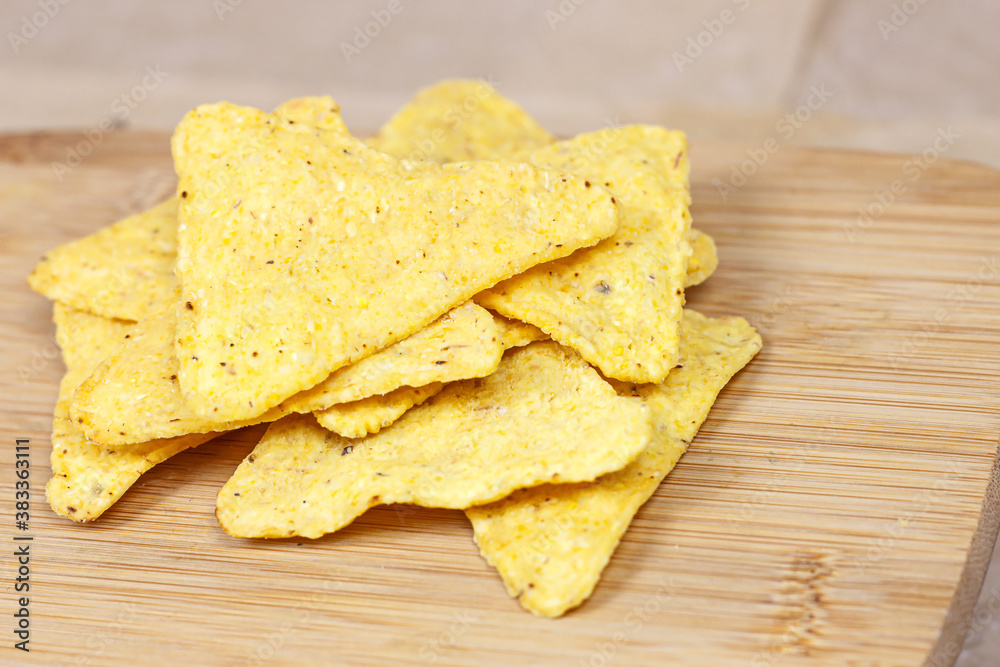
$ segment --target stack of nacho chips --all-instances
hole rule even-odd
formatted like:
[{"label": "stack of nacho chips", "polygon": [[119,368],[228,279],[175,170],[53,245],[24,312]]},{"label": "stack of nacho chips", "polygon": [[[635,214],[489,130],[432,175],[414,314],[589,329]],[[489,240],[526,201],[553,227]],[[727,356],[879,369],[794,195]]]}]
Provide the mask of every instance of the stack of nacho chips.
[{"label": "stack of nacho chips", "polygon": [[483,556],[498,569],[510,594],[536,615],[558,616],[587,599],[632,518],[689,445],[720,390],[761,348],[758,334],[741,318],[711,319],[684,307],[684,288],[705,281],[718,264],[712,239],[690,227],[687,145],[683,133],[650,126],[615,127],[557,142],[522,110],[481,81],[449,81],[421,92],[366,144],[350,136],[331,98],[297,98],[269,113],[225,103],[200,106],[182,120],[171,143],[179,182],[176,198],[48,253],[29,279],[34,289],[54,300],[57,334],[67,367],[55,411],[49,502],[57,513],[82,523],[99,517],[151,466],[227,431],[268,421],[272,425],[219,493],[217,515],[224,530],[237,537],[317,537],[340,529],[373,505],[399,503],[466,510]]}]

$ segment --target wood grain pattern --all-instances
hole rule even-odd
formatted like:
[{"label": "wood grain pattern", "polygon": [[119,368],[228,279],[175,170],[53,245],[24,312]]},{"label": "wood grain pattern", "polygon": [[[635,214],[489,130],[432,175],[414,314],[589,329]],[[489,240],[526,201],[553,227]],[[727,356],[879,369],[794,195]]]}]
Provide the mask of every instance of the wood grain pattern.
[{"label": "wood grain pattern", "polygon": [[[43,251],[160,200],[173,186],[166,135],[116,133],[59,182],[51,166],[78,137],[51,135],[0,139],[0,344],[0,446],[9,465],[15,437],[32,439],[32,660],[49,664],[131,664],[138,660],[197,664],[682,665],[948,665],[958,653],[1000,519],[996,460],[1000,416],[1000,174],[974,165],[939,161],[910,182],[905,157],[784,148],[725,200],[712,179],[727,179],[746,154],[735,146],[704,145],[693,148],[695,222],[717,240],[722,264],[714,278],[689,293],[689,304],[710,315],[743,314],[762,331],[765,349],[726,389],[691,449],[637,517],[590,602],[559,621],[535,619],[506,597],[500,580],[478,555],[462,513],[397,507],[372,510],[348,528],[319,540],[240,541],[224,535],[214,520],[214,495],[263,431],[257,426],[187,452],[149,472],[97,523],[79,527],[52,514],[44,503],[50,418],[61,371],[47,301],[29,291],[23,279]],[[10,545],[13,475],[0,478],[0,524]],[[858,208],[867,208],[898,179],[904,190],[880,215],[859,221]],[[6,641],[1,659],[20,659]],[[3,608],[13,607],[8,579]]]}]

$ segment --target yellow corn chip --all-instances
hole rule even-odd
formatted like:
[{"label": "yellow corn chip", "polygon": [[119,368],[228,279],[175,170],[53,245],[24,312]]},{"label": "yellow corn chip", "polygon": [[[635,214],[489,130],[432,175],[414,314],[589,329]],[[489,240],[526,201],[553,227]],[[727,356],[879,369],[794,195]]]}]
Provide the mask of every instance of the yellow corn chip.
[{"label": "yellow corn chip", "polygon": [[352,402],[376,395],[387,394],[403,386],[418,387],[432,383],[487,376],[497,368],[504,350],[498,327],[490,313],[470,301],[440,318],[431,325],[375,354],[334,372],[323,382],[292,397],[280,405],[281,411],[302,413],[325,409],[333,405]]},{"label": "yellow corn chip", "polygon": [[424,402],[441,391],[446,385],[441,382],[435,382],[418,387],[402,387],[383,395],[378,395],[347,403],[337,404],[325,409],[313,413],[319,424],[328,430],[348,438],[358,438],[375,433],[392,424],[411,408]]},{"label": "yellow corn chip", "polygon": [[515,347],[521,347],[536,341],[547,340],[548,336],[535,326],[522,322],[505,318],[499,315],[494,314],[494,318],[499,330],[502,343],[505,350]]},{"label": "yellow corn chip", "polygon": [[[369,142],[372,147],[399,158],[443,162],[488,159],[529,159],[531,152],[556,142],[554,138],[542,129],[521,109],[498,94],[483,81],[444,81],[421,92],[386,124],[377,136]],[[692,228],[687,236],[693,252],[688,264],[685,286],[693,286],[705,281],[717,267],[718,263],[713,238]],[[466,119],[457,112],[467,106],[464,102],[490,96],[494,103],[475,105],[475,112]],[[548,337],[536,329],[520,345]]]},{"label": "yellow corn chip", "polygon": [[273,410],[262,418],[245,420],[211,421],[194,414],[184,401],[178,385],[178,363],[174,348],[175,308],[171,300],[161,307],[160,312],[137,323],[126,339],[117,344],[75,391],[69,407],[74,426],[83,432],[87,439],[108,449],[128,448],[122,451],[133,451],[133,445],[154,440],[230,430],[278,418],[283,414]]},{"label": "yellow corn chip", "polygon": [[304,413],[324,409],[334,404],[390,392],[399,388],[487,375],[496,369],[504,348],[493,317],[481,307],[469,302],[433,322],[430,326],[374,355],[334,373],[316,387],[296,395],[262,415],[244,420],[221,420],[202,417],[185,402],[178,381],[179,366],[174,347],[175,309],[170,303],[157,315],[140,322],[131,333],[76,390],[71,406],[72,418],[90,440],[111,448],[121,447],[156,439],[195,433],[230,430],[276,419],[294,412]]},{"label": "yellow corn chip", "polygon": [[[484,81],[449,80],[421,91],[381,129],[378,135],[368,142],[370,146],[400,159],[423,160],[443,163],[484,159],[529,160],[532,152],[554,143],[555,139],[514,103],[501,96]],[[711,237],[693,229],[687,237],[693,253],[689,261],[686,286],[697,285],[707,279],[718,265],[714,242]]]},{"label": "yellow corn chip", "polygon": [[295,98],[284,103],[275,109],[275,114],[295,123],[304,123],[314,127],[332,131],[338,134],[346,135],[350,134],[340,114],[340,107],[331,97],[324,96],[320,97],[311,97]]},{"label": "yellow corn chip", "polygon": [[161,303],[169,297],[175,282],[172,272],[176,254],[176,230],[177,200],[172,198],[147,211],[124,219],[83,238],[63,245],[47,253],[28,279],[32,288],[50,299],[96,315],[118,319],[138,321],[152,304]]},{"label": "yellow corn chip", "polygon": [[555,340],[574,349],[607,376],[633,382],[660,382],[676,362],[687,265],[692,250],[686,240],[690,228],[687,147],[683,133],[647,126],[627,126],[589,134],[545,148],[531,155],[532,162],[542,168],[568,170],[586,180],[586,185],[605,185],[621,202],[623,219],[619,232],[597,246],[529,270],[478,295],[475,301],[505,316],[536,325]]},{"label": "yellow corn chip", "polygon": [[692,249],[692,254],[687,266],[686,287],[694,286],[700,284],[713,274],[719,263],[714,240],[711,236],[692,228],[688,236],[688,241]]},{"label": "yellow corn chip", "polygon": [[[36,291],[53,300],[104,317],[137,321],[154,312],[167,299],[173,298],[176,281],[173,271],[177,249],[177,198],[173,197],[147,211],[129,217],[85,237],[63,245],[49,252],[37,266],[28,281]],[[286,118],[346,134],[336,103],[329,97],[292,99],[277,108],[276,113]]]},{"label": "yellow corn chip", "polygon": [[554,142],[554,138],[517,105],[501,95],[485,80],[448,80],[421,91],[380,129],[379,133],[368,142],[371,147],[400,159],[446,163],[486,159],[524,159],[533,151]]},{"label": "yellow corn chip", "polygon": [[[435,382],[418,387],[402,387],[383,395],[372,396],[348,403],[335,404],[324,410],[317,410],[314,414],[321,426],[342,436],[355,438],[374,433],[391,424],[404,414],[408,409],[425,401],[442,390],[445,382]],[[547,339],[546,335],[534,326],[493,315],[503,350],[524,346],[532,342]],[[489,374],[496,366],[492,370],[465,377],[481,377]]]},{"label": "yellow corn chip", "polygon": [[[377,395],[347,403],[335,404],[326,409],[313,412],[321,426],[342,436],[356,438],[377,432],[394,422],[410,408],[423,402],[443,389],[445,382],[435,382],[419,387],[404,386],[383,395]],[[534,326],[493,315],[503,350],[523,346],[535,341],[547,339],[546,335]],[[496,366],[491,370],[466,377],[482,377],[489,374]],[[296,396],[310,393],[310,389]]]},{"label": "yellow corn chip", "polygon": [[228,420],[254,418],[300,390],[312,387],[332,372],[410,335],[479,291],[538,263],[561,257],[609,236],[618,228],[619,215],[612,196],[599,188],[586,188],[580,179],[510,163],[479,162],[453,165],[401,163],[350,138],[251,109],[223,103],[199,107],[184,118],[173,137],[173,150],[181,197],[176,270],[183,288],[177,331],[180,383],[189,404],[203,415]]},{"label": "yellow corn chip", "polygon": [[51,463],[53,474],[46,487],[47,500],[56,513],[79,522],[93,521],[118,500],[143,472],[179,452],[202,443],[213,436],[200,435],[143,443],[124,451],[112,451],[88,442],[69,418],[69,400],[75,388],[133,327],[130,323],[98,317],[56,302],[54,319],[57,327],[57,337],[68,370],[60,384],[53,425]]},{"label": "yellow corn chip", "polygon": [[698,430],[723,386],[761,349],[761,339],[742,318],[711,319],[685,309],[682,330],[680,364],[661,385],[620,385],[642,397],[653,412],[654,433],[652,442],[635,461],[619,471],[585,485],[545,485],[519,491],[496,503],[467,510],[482,554],[500,572],[509,593],[536,615],[555,617],[582,603],[590,594],[634,515],[680,458]]},{"label": "yellow corn chip", "polygon": [[256,537],[318,536],[342,528],[371,506],[390,503],[410,503],[436,507],[463,508],[504,497],[515,489],[546,482],[587,481],[628,464],[650,442],[649,413],[641,401],[620,397],[576,354],[551,342],[540,342],[509,352],[495,373],[485,378],[454,383],[388,428],[361,440],[348,440],[323,429],[309,416],[290,416],[272,424],[260,443],[218,494],[217,515],[223,528],[233,536]]}]

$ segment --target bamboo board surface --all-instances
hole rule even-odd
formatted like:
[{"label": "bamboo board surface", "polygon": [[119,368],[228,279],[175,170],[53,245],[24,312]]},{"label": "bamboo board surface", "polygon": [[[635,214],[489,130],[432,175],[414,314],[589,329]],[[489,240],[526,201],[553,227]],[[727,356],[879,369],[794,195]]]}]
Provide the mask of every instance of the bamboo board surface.
[{"label": "bamboo board surface", "polygon": [[[403,507],[375,508],[343,531],[319,540],[240,541],[225,535],[214,521],[214,495],[263,431],[260,426],[220,438],[156,467],[94,524],[78,525],[53,515],[44,501],[51,415],[61,372],[49,302],[29,291],[24,278],[44,251],[153,204],[169,194],[174,184],[166,134],[109,134],[93,154],[59,180],[52,167],[80,137],[56,134],[0,138],[0,411],[3,466],[0,520],[7,544],[12,545],[14,438],[30,438],[32,468],[31,655],[16,651],[7,625],[0,660],[63,664],[186,664],[689,665],[950,665],[962,642],[1000,520],[997,451],[1000,428],[1000,172],[946,160],[917,171],[900,156],[783,148],[738,189],[723,196],[714,179],[727,180],[746,155],[739,146],[705,145],[692,148],[694,224],[716,238],[722,263],[715,277],[689,292],[689,305],[709,315],[743,314],[765,338],[763,352],[726,388],[690,450],[634,521],[591,600],[559,621],[534,618],[508,598],[496,573],[479,557],[463,513]],[[14,560],[4,558],[4,618],[13,607]],[[877,203],[898,179],[894,201],[880,212]]]}]

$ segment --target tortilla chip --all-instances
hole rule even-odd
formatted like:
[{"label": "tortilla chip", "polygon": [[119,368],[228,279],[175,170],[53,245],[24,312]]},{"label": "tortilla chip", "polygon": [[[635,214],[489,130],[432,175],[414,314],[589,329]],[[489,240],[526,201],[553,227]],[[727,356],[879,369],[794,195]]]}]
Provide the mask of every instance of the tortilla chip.
[{"label": "tortilla chip", "polygon": [[418,387],[401,387],[387,394],[373,396],[348,403],[337,404],[325,409],[313,413],[320,425],[330,431],[348,438],[360,438],[377,432],[395,422],[411,408],[424,402],[441,391],[447,384],[440,382],[435,382]]},{"label": "tortilla chip", "polygon": [[[387,394],[334,405],[324,410],[314,411],[317,421],[325,428],[345,437],[357,438],[377,432],[393,423],[410,408],[420,404],[443,389],[446,382],[436,382],[418,387],[401,387]],[[493,315],[503,350],[524,346],[535,341],[548,339],[544,333],[534,326]],[[466,377],[484,377],[494,370],[496,365],[490,371]]]},{"label": "tortilla chip", "polygon": [[621,203],[623,220],[617,233],[597,246],[529,270],[478,295],[475,301],[505,316],[536,325],[556,341],[574,349],[609,377],[636,382],[661,382],[676,362],[687,265],[692,251],[686,240],[690,228],[687,147],[683,133],[650,126],[631,126],[592,133],[542,149],[531,156],[532,163],[543,168],[568,170],[592,184],[606,186]]},{"label": "tortilla chip", "polygon": [[345,439],[323,429],[309,416],[290,416],[272,424],[257,448],[244,460],[218,496],[217,515],[223,528],[232,535],[246,537],[318,537],[347,525],[368,508],[379,504],[408,503],[434,507],[462,508],[502,498],[515,489],[546,482],[587,481],[628,464],[650,442],[649,413],[641,401],[620,397],[576,354],[551,342],[540,342],[509,352],[495,373],[485,378],[454,383],[388,428],[361,440]]},{"label": "tortilla chip", "polygon": [[[556,139],[543,129],[517,105],[499,94],[485,82],[472,80],[449,80],[421,91],[380,130],[379,134],[368,142],[371,147],[401,159],[432,161],[442,163],[486,159],[529,160],[532,152],[554,143]],[[693,228],[687,237],[692,250],[685,287],[703,283],[714,271],[718,264],[713,238]]]},{"label": "tortilla chip", "polygon": [[369,357],[336,371],[317,386],[297,394],[280,405],[282,411],[302,413],[322,410],[334,405],[352,402],[377,395],[387,394],[403,386],[418,387],[432,383],[488,376],[497,368],[504,350],[497,324],[489,312],[471,302],[467,302],[411,336]]},{"label": "tortilla chip", "polygon": [[60,384],[53,425],[51,465],[53,474],[46,487],[46,498],[56,513],[79,522],[93,521],[118,500],[143,472],[179,452],[207,441],[212,436],[200,435],[143,443],[124,451],[111,451],[88,441],[69,419],[69,402],[74,389],[133,327],[131,323],[99,317],[56,302],[54,316],[57,329],[57,338],[68,370]]},{"label": "tortilla chip", "polygon": [[554,142],[554,138],[516,104],[501,95],[484,80],[448,80],[421,91],[380,129],[377,135],[368,142],[372,148],[401,159],[442,163],[497,159],[524,160],[533,151]]},{"label": "tortilla chip", "polygon": [[310,125],[314,127],[332,131],[338,134],[348,135],[349,132],[340,114],[340,106],[329,96],[295,98],[287,101],[276,108],[274,113],[291,121]]},{"label": "tortilla chip", "polygon": [[[165,300],[173,298],[176,281],[173,271],[177,250],[177,197],[173,197],[149,210],[129,217],[80,239],[65,244],[49,252],[35,268],[28,280],[32,288],[50,299],[102,317],[136,321],[154,313]],[[277,108],[275,113],[290,119],[347,134],[336,104],[329,96],[292,99]]]},{"label": "tortilla chip", "polygon": [[718,266],[719,262],[714,239],[709,235],[692,228],[688,236],[688,242],[692,249],[692,254],[688,263],[685,287],[691,287],[702,283],[712,275]]},{"label": "tortilla chip", "polygon": [[176,230],[177,200],[172,198],[147,211],[127,218],[87,236],[50,250],[28,278],[32,288],[50,299],[99,316],[135,321],[139,320],[151,304],[161,303],[169,297],[175,281],[172,272],[176,254]]},{"label": "tortilla chip", "polygon": [[724,385],[760,350],[761,340],[753,328],[742,318],[709,319],[693,311],[685,309],[682,330],[680,364],[660,385],[620,385],[623,389],[642,397],[653,412],[654,434],[650,446],[631,464],[588,485],[545,485],[520,491],[496,503],[467,510],[482,554],[501,574],[508,592],[536,615],[555,617],[582,603],[592,592],[602,572],[635,513],[650,496],[685,451]]},{"label": "tortilla chip", "polygon": [[[181,195],[176,271],[183,288],[177,331],[180,382],[189,404],[205,416],[228,420],[254,418],[299,391],[315,385],[330,373],[412,334],[483,289],[540,262],[555,259],[611,235],[620,223],[613,197],[574,178],[510,163],[479,162],[459,165],[401,163],[341,134],[289,123],[278,116],[224,103],[199,107],[184,118],[172,139]],[[222,181],[226,187],[204,187]]]},{"label": "tortilla chip", "polygon": [[205,419],[184,400],[178,380],[179,367],[174,345],[175,309],[169,304],[156,316],[141,322],[77,389],[71,404],[72,419],[90,440],[111,448],[123,447],[153,439],[227,430],[274,420],[291,413],[303,413],[325,409],[336,403],[359,400],[373,395],[389,393],[399,388],[487,375],[497,369],[504,347],[491,314],[469,301],[410,337],[333,374],[312,389],[300,393],[261,415],[243,420]]},{"label": "tortilla chip", "polygon": [[[255,424],[268,419],[217,421],[207,420],[192,412],[183,399],[178,382],[179,366],[174,348],[175,308],[169,300],[157,314],[138,323],[124,340],[120,341],[75,391],[69,407],[74,426],[84,433],[87,439],[107,449],[120,449],[127,446],[124,451],[132,451],[133,445],[154,440],[225,431]],[[281,413],[273,412],[267,415],[271,420],[279,418]]]},{"label": "tortilla chip", "polygon": [[505,350],[511,348],[524,346],[536,341],[547,340],[548,336],[535,326],[522,322],[505,318],[499,315],[494,314],[494,319],[500,333],[501,341]]},{"label": "tortilla chip", "polygon": [[[444,382],[436,382],[418,387],[404,386],[384,395],[373,396],[352,402],[333,405],[324,410],[313,411],[317,421],[325,428],[345,437],[357,438],[377,432],[393,423],[410,408],[425,401],[442,390],[449,379]],[[548,339],[543,332],[531,325],[492,315],[503,350],[524,346],[535,341]],[[495,365],[489,371],[465,376],[469,378],[486,376],[496,369]]]}]

